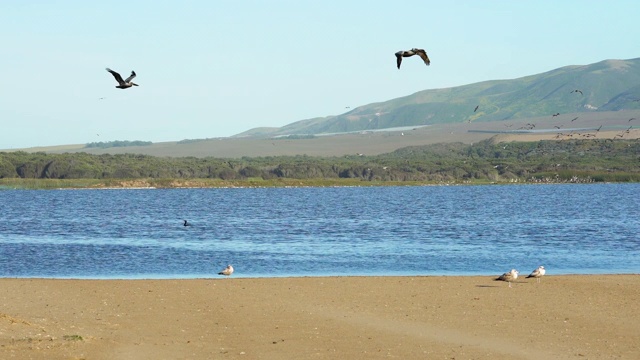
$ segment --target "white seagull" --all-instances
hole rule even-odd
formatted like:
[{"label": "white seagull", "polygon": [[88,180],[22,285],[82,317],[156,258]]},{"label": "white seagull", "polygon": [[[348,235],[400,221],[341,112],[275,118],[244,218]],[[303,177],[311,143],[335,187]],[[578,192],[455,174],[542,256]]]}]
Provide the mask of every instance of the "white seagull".
[{"label": "white seagull", "polygon": [[229,263],[226,268],[219,272],[218,275],[230,276],[234,271],[234,268]]},{"label": "white seagull", "polygon": [[541,277],[545,275],[546,271],[544,267],[545,266],[539,266],[538,268],[534,270],[531,274],[526,277],[527,278],[536,278],[538,283],[540,282]]},{"label": "white seagull", "polygon": [[503,274],[494,280],[499,281],[507,281],[509,284],[510,289],[511,287],[511,281],[515,281],[518,277],[519,272],[515,269],[511,269],[510,271]]},{"label": "white seagull", "polygon": [[425,51],[426,50],[421,49],[413,48],[411,50],[399,51],[395,53],[395,55],[397,59],[397,66],[399,70],[403,57],[410,57],[415,55],[419,55],[427,66],[431,65],[430,64],[430,60],[427,55]]},{"label": "white seagull", "polygon": [[135,71],[132,71],[130,76],[127,79],[123,80],[122,76],[118,73],[108,68],[106,68],[107,71],[113,75],[115,79],[119,84],[116,88],[125,89],[129,88],[133,86],[140,86],[137,84],[130,81],[136,77],[136,75]]}]

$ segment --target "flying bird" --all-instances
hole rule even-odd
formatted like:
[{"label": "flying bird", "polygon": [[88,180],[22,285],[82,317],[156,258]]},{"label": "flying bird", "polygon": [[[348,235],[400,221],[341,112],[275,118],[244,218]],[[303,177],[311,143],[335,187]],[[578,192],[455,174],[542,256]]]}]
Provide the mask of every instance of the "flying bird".
[{"label": "flying bird", "polygon": [[106,68],[107,71],[112,74],[119,85],[115,87],[117,88],[124,89],[129,88],[133,86],[140,86],[137,84],[130,81],[136,77],[136,75],[135,71],[132,71],[130,76],[127,79],[123,80],[120,74],[108,68]]},{"label": "flying bird", "polygon": [[218,275],[230,276],[234,271],[234,268],[229,263],[226,268],[219,272]]},{"label": "flying bird", "polygon": [[569,93],[579,92],[582,96],[583,94],[583,92],[581,90],[577,89],[573,90]]},{"label": "flying bird", "polygon": [[556,113],[551,116],[554,117],[561,115],[560,114],[560,113]]},{"label": "flying bird", "polygon": [[480,105],[477,105],[474,110],[475,113],[478,109],[480,107],[478,106]]},{"label": "flying bird", "polygon": [[515,269],[511,269],[510,271],[503,274],[494,280],[499,281],[507,281],[509,284],[510,289],[511,287],[511,281],[515,281],[518,277],[519,272]]},{"label": "flying bird", "polygon": [[571,122],[572,122],[578,119],[578,117],[576,117],[572,119]]},{"label": "flying bird", "polygon": [[411,50],[401,51],[396,52],[395,55],[397,59],[397,66],[399,70],[403,57],[410,57],[415,55],[419,55],[427,66],[431,65],[430,64],[430,60],[427,55],[425,51],[426,50],[421,49],[413,48]]},{"label": "flying bird", "polygon": [[637,118],[631,118],[627,121],[629,122],[636,119]]},{"label": "flying bird", "polygon": [[540,278],[545,275],[546,271],[544,267],[545,266],[540,266],[532,272],[527,278],[536,278],[538,283],[540,282]]}]

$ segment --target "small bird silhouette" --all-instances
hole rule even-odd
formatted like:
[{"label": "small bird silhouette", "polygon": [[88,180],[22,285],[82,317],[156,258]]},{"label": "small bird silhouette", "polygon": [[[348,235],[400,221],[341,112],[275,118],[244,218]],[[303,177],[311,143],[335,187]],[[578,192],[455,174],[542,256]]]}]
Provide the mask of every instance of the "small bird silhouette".
[{"label": "small bird silhouette", "polygon": [[572,119],[571,122],[572,122],[578,119],[578,117],[576,117]]},{"label": "small bird silhouette", "polygon": [[480,105],[477,105],[474,110],[475,113],[478,109],[480,107],[478,106]]},{"label": "small bird silhouette", "polygon": [[191,226],[191,224],[186,220],[184,220],[183,226]]},{"label": "small bird silhouette", "polygon": [[573,90],[569,93],[579,92],[582,96],[583,94],[583,92],[581,90],[577,89]]}]

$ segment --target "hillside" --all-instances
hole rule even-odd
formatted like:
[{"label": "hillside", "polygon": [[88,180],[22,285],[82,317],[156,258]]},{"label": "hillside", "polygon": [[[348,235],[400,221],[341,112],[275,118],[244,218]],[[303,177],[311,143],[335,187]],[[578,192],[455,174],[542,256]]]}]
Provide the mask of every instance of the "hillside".
[{"label": "hillside", "polygon": [[[522,119],[549,116],[556,113],[592,113],[596,112],[640,109],[640,102],[632,101],[640,98],[640,58],[626,60],[607,60],[583,66],[568,66],[535,75],[509,80],[496,80],[449,88],[424,90],[405,97],[361,106],[341,115],[308,119],[295,122],[279,128],[269,128],[253,129],[235,136],[272,136],[292,134],[316,134],[349,132],[408,126],[429,125],[445,123],[483,122]],[[580,89],[582,93],[571,91]]]}]

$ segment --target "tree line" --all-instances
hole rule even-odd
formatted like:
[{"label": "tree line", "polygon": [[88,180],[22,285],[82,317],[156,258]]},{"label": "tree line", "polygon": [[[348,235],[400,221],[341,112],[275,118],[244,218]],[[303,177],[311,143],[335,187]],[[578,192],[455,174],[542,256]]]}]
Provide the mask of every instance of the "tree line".
[{"label": "tree line", "polygon": [[81,153],[49,154],[45,153],[9,152],[0,153],[0,178],[65,179],[134,179],[138,178],[181,179],[215,178],[225,180],[256,178],[268,179],[283,178],[302,179],[325,178],[349,178],[367,181],[416,181],[439,182],[484,180],[491,181],[640,181],[640,142],[636,140],[610,140],[588,139],[580,140],[499,143],[488,140],[470,145],[459,143],[440,144],[402,148],[390,153],[372,156],[351,155],[336,157],[314,157],[303,155],[292,156],[246,157],[237,159],[184,157],[178,158],[130,154],[113,155],[109,154],[97,155]]}]

